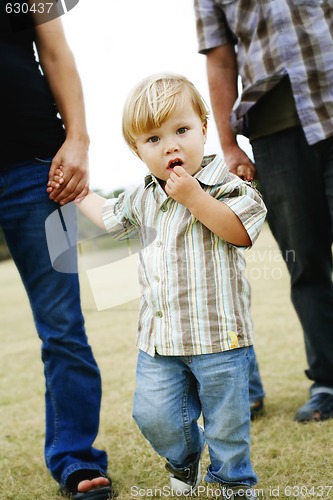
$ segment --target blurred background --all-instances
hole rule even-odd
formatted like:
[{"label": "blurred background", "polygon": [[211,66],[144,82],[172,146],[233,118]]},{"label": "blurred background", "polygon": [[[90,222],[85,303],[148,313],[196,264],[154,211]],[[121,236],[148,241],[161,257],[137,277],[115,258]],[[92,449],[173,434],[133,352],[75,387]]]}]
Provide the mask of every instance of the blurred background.
[{"label": "blurred background", "polygon": [[[94,2],[90,0],[80,0],[76,6],[62,17],[67,39],[74,53],[84,89],[88,126],[91,139],[90,158],[91,188],[106,191],[122,189],[142,181],[146,171],[145,165],[129,150],[122,137],[121,122],[123,104],[129,92],[138,81],[150,74],[163,71],[169,71],[183,74],[193,82],[201,93],[206,102],[210,106],[207,81],[205,56],[198,54],[193,0],[168,0],[168,2],[158,2],[154,0],[98,0]],[[207,154],[217,153],[221,151],[214,121],[211,115],[206,150]],[[240,136],[239,141],[245,149],[250,150],[246,139]]]}]

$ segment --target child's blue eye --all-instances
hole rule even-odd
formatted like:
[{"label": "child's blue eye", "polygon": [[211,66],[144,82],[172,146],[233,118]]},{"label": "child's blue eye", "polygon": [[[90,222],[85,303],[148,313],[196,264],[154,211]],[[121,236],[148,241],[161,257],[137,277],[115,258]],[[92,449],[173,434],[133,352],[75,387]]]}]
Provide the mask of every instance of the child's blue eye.
[{"label": "child's blue eye", "polygon": [[178,129],[177,132],[179,134],[183,134],[189,129],[185,127],[182,127]]},{"label": "child's blue eye", "polygon": [[149,138],[148,141],[148,142],[155,143],[159,141],[159,137],[155,136],[153,136]]}]

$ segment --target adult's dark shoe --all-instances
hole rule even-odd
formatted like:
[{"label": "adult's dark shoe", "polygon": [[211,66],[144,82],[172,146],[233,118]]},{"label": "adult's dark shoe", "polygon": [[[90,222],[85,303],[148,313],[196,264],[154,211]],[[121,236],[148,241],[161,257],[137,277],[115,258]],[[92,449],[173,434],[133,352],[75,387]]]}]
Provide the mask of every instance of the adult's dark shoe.
[{"label": "adult's dark shoe", "polygon": [[254,401],[254,402],[250,404],[251,420],[252,421],[259,417],[259,416],[263,415],[264,411],[264,403],[263,399],[259,399],[261,400]]},{"label": "adult's dark shoe", "polygon": [[327,420],[328,419],[333,418],[333,394],[323,392],[319,392],[311,396],[308,402],[300,408],[297,412],[295,416],[295,421],[302,422]]}]

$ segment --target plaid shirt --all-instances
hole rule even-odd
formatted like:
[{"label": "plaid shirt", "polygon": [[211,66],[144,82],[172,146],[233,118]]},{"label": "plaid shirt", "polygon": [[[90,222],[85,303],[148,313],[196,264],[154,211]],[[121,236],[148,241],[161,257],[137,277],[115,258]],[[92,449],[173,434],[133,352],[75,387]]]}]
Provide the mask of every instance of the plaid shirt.
[{"label": "plaid shirt", "polygon": [[[137,233],[141,239],[142,247],[140,254],[139,277],[142,293],[137,345],[142,350],[153,356],[156,352],[162,355],[193,355],[220,352],[234,348],[252,345],[252,323],[250,313],[250,287],[243,273],[245,266],[243,250],[223,241],[192,216],[188,209],[166,195],[156,178],[150,174],[145,178],[145,184],[124,193],[118,198],[106,201],[103,210],[103,217],[107,231],[117,238],[130,237]],[[220,157],[204,157],[203,167],[195,176],[205,191],[215,198],[227,204],[241,220],[247,231],[252,242],[257,238],[266,214],[266,209],[258,193],[246,183],[230,173]]]},{"label": "plaid shirt", "polygon": [[212,48],[228,43],[236,44],[239,73],[242,78],[243,90],[241,101],[231,119],[237,132],[242,132],[242,120],[247,111],[264,93],[268,91],[285,75],[289,75],[298,114],[309,144],[313,144],[333,135],[333,0],[195,0],[199,52],[204,53]]}]

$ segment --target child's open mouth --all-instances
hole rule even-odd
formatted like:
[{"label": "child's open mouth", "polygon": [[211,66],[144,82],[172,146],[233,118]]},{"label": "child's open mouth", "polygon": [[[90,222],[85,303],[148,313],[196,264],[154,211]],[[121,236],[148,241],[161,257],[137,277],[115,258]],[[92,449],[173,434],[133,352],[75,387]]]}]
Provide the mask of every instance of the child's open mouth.
[{"label": "child's open mouth", "polygon": [[174,159],[176,160],[171,160],[168,164],[168,169],[172,169],[176,166],[181,166],[183,165],[183,161],[179,159]]}]

